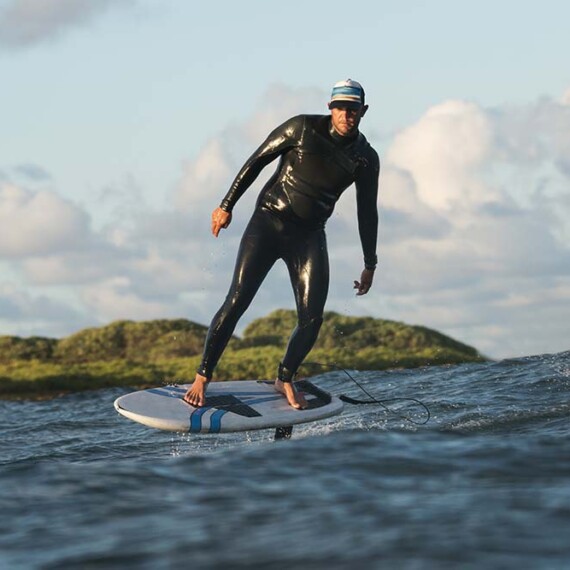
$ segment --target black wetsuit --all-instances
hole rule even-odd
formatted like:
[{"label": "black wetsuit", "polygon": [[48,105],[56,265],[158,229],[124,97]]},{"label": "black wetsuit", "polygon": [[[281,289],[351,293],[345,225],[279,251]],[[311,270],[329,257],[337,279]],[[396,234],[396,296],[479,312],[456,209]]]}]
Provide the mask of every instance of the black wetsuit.
[{"label": "black wetsuit", "polygon": [[279,156],[280,160],[277,170],[260,192],[254,213],[242,237],[231,287],[224,303],[212,321],[206,341],[202,363],[197,372],[209,379],[240,318],[251,302],[263,280],[277,259],[282,258],[287,265],[296,300],[298,324],[291,337],[278,374],[281,380],[290,381],[315,342],[320,328],[329,285],[329,264],[324,226],[342,192],[355,182],[356,187],[358,224],[366,268],[372,269],[377,265],[376,246],[378,222],[377,203],[379,164],[378,155],[359,131],[354,137],[339,136],[332,128],[330,115],[300,115],[290,119],[274,130],[243,166],[219,207],[229,212],[265,166]]}]

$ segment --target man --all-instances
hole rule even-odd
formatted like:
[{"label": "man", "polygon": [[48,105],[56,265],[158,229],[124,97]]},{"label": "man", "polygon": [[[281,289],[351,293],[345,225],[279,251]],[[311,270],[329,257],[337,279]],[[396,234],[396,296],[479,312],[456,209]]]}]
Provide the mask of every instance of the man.
[{"label": "man", "polygon": [[334,85],[329,105],[330,115],[300,115],[290,119],[274,130],[243,166],[220,205],[212,214],[211,230],[215,237],[230,224],[234,205],[257,177],[263,168],[276,158],[280,159],[276,171],[261,191],[252,217],[242,237],[231,287],[224,303],[213,319],[205,343],[203,358],[194,382],[185,395],[184,400],[197,407],[205,405],[205,393],[215,367],[233,333],[238,321],[253,299],[265,277],[277,259],[283,259],[286,263],[295,295],[298,317],[298,323],[290,338],[284,358],[279,365],[275,388],[284,394],[292,408],[303,409],[307,404],[302,394],[296,390],[293,380],[298,368],[315,343],[322,321],[329,282],[328,256],[324,226],[342,192],[355,182],[356,190],[358,226],[364,257],[364,267],[359,280],[353,282],[359,296],[369,292],[377,262],[376,249],[378,221],[377,202],[379,167],[378,155],[359,131],[359,124],[367,109],[364,90],[358,82],[349,79]]}]

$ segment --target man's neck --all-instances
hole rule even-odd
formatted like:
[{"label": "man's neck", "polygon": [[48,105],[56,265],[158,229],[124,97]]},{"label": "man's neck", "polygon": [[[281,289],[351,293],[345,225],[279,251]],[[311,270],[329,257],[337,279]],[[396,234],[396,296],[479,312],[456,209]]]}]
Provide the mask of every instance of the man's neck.
[{"label": "man's neck", "polygon": [[339,133],[335,128],[331,120],[329,118],[329,133],[332,139],[337,142],[344,144],[351,142],[357,137],[359,133],[358,129],[351,133],[346,135]]}]

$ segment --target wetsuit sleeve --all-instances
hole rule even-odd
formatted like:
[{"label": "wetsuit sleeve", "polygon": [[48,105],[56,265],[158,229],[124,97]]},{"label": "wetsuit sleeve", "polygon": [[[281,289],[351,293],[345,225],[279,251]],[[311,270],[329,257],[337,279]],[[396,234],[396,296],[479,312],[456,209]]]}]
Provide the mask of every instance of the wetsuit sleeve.
[{"label": "wetsuit sleeve", "polygon": [[221,209],[231,212],[236,203],[258,176],[263,168],[276,158],[281,155],[294,146],[301,135],[304,123],[303,116],[297,116],[287,121],[275,129],[260,146],[250,157],[246,162],[237,175],[230,188],[220,205]]},{"label": "wetsuit sleeve", "polygon": [[377,204],[380,164],[377,153],[371,148],[370,156],[367,164],[362,168],[362,172],[355,182],[356,187],[357,205],[357,211],[359,232],[364,258],[364,264],[367,269],[375,269],[377,262],[377,256],[376,251],[378,228],[378,211]]}]

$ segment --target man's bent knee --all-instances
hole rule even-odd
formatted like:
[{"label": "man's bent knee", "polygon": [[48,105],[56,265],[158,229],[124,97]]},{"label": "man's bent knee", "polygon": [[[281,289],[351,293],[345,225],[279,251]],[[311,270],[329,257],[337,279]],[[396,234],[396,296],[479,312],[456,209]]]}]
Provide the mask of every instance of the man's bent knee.
[{"label": "man's bent knee", "polygon": [[317,336],[323,322],[323,316],[319,317],[315,317],[311,319],[305,321],[299,320],[297,327],[299,333],[309,336]]}]

